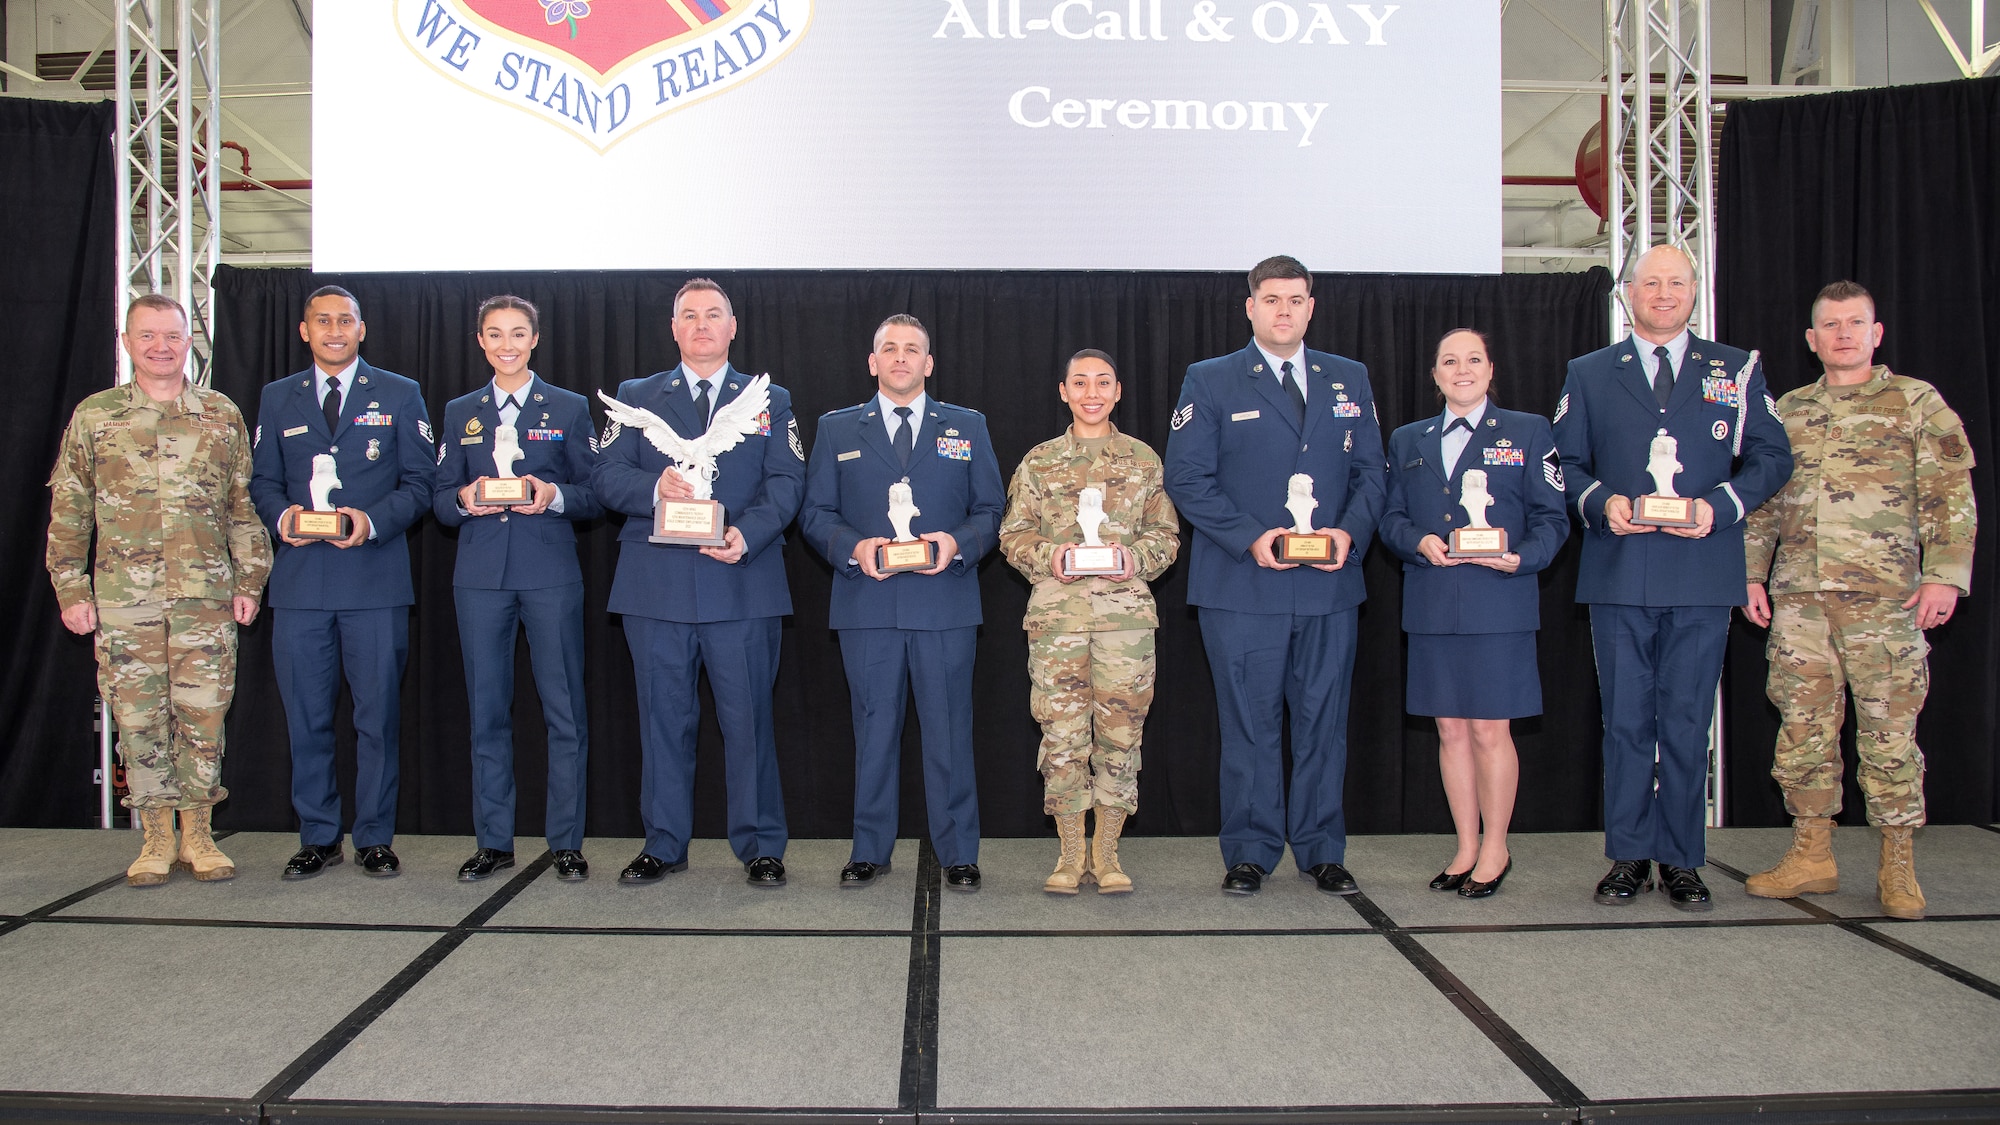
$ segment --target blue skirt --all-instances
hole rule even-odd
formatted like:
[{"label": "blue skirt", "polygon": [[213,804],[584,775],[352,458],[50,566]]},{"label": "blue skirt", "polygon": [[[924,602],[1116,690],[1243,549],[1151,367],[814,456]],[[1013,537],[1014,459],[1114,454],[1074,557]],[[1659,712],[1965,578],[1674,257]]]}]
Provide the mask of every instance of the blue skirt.
[{"label": "blue skirt", "polygon": [[1534,631],[1506,633],[1464,634],[1408,634],[1407,712],[1413,715],[1478,719],[1509,719],[1542,714],[1542,699]]}]

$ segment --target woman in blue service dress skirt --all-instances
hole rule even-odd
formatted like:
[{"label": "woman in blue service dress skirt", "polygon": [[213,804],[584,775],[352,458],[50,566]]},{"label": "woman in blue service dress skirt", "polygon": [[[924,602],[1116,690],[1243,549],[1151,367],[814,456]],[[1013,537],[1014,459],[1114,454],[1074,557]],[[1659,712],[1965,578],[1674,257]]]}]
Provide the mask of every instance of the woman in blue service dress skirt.
[{"label": "woman in blue service dress skirt", "polygon": [[[1402,426],[1389,439],[1389,496],[1378,536],[1404,562],[1403,627],[1408,635],[1407,712],[1437,718],[1440,769],[1457,836],[1457,852],[1430,887],[1470,898],[1490,897],[1512,868],[1506,836],[1518,782],[1518,764],[1509,720],[1542,713],[1535,635],[1540,624],[1537,574],[1550,564],[1570,531],[1551,421],[1538,415],[1502,409],[1490,397],[1494,372],[1484,334],[1457,328],[1440,339],[1432,372],[1445,406],[1440,415]],[[1453,556],[1453,531],[1481,524],[1505,531],[1504,554]]]}]

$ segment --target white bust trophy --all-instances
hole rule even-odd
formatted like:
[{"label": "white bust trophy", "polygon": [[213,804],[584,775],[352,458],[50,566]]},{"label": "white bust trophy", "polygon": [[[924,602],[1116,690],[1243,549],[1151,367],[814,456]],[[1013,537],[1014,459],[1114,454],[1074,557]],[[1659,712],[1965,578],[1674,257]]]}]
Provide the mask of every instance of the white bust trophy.
[{"label": "white bust trophy", "polygon": [[1691,527],[1696,525],[1692,499],[1678,497],[1672,479],[1683,467],[1677,460],[1677,440],[1662,428],[1651,441],[1646,471],[1653,481],[1655,492],[1634,499],[1631,523],[1652,526]]},{"label": "white bust trophy", "polygon": [[1468,525],[1452,530],[1447,554],[1451,557],[1493,557],[1505,554],[1507,549],[1506,529],[1491,527],[1484,513],[1494,502],[1488,490],[1488,475],[1481,469],[1467,469],[1462,476],[1460,505],[1468,513]]},{"label": "white bust trophy", "polygon": [[1332,536],[1314,532],[1312,515],[1319,504],[1313,494],[1314,481],[1310,475],[1298,472],[1289,478],[1286,508],[1293,518],[1294,525],[1291,531],[1277,537],[1275,553],[1279,561],[1291,563],[1331,563],[1333,559]]},{"label": "white bust trophy", "polygon": [[878,549],[878,569],[886,573],[930,569],[936,565],[935,542],[918,538],[911,530],[911,521],[922,514],[914,502],[911,487],[906,480],[891,484],[888,491],[888,517],[894,531],[894,540]]},{"label": "white bust trophy", "polygon": [[503,423],[494,428],[492,455],[498,476],[481,478],[474,487],[473,503],[489,507],[524,506],[532,503],[532,491],[525,480],[515,475],[514,464],[526,457],[520,446],[518,432],[514,426]]},{"label": "white bust trophy", "polygon": [[314,455],[308,489],[312,508],[295,513],[291,537],[301,539],[344,539],[352,532],[349,517],[337,511],[330,497],[331,491],[343,487],[337,472],[336,459],[330,454]]},{"label": "white bust trophy", "polygon": [[1076,522],[1083,538],[1081,545],[1071,547],[1066,553],[1062,573],[1068,576],[1115,575],[1123,571],[1120,546],[1103,544],[1098,531],[1108,519],[1103,509],[1103,494],[1101,488],[1085,487],[1078,494],[1078,508]]}]

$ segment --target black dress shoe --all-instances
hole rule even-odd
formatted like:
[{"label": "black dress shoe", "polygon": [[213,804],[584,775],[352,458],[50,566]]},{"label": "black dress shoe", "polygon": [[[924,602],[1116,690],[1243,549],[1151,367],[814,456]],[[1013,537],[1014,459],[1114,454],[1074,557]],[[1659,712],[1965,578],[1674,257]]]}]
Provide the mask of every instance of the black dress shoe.
[{"label": "black dress shoe", "polygon": [[1469,879],[1471,872],[1470,867],[1467,871],[1454,874],[1446,870],[1441,872],[1429,882],[1430,890],[1447,892],[1458,890]]},{"label": "black dress shoe", "polygon": [[780,887],[786,884],[785,868],[781,860],[770,857],[758,857],[746,865],[746,880],[749,885],[759,887]]},{"label": "black dress shoe", "polygon": [[688,865],[685,859],[671,863],[642,852],[621,871],[619,878],[620,884],[635,885],[657,883],[669,874],[685,871]]},{"label": "black dress shoe", "polygon": [[969,892],[978,890],[981,880],[981,874],[977,864],[964,864],[947,866],[944,872],[945,887],[954,891]]},{"label": "black dress shoe", "polygon": [[864,887],[873,884],[880,876],[890,872],[891,866],[888,861],[878,864],[862,861],[854,861],[845,865],[840,873],[839,884],[843,889]]},{"label": "black dress shoe", "polygon": [[1253,863],[1246,862],[1233,865],[1228,869],[1222,882],[1222,890],[1226,893],[1241,895],[1254,895],[1260,892],[1263,879],[1267,873],[1262,867]]},{"label": "black dress shoe", "polygon": [[1461,898],[1480,899],[1490,897],[1497,893],[1502,883],[1512,868],[1511,856],[1501,873],[1490,881],[1482,882],[1467,878],[1457,892]]},{"label": "black dress shoe", "polygon": [[1667,892],[1672,907],[1689,912],[1707,912],[1713,908],[1709,890],[1696,870],[1660,863],[1659,868],[1661,887]]},{"label": "black dress shoe", "polygon": [[1352,876],[1340,863],[1322,863],[1314,866],[1302,873],[1313,880],[1320,892],[1344,896],[1358,894],[1358,885]]},{"label": "black dress shoe", "polygon": [[571,882],[580,882],[588,879],[589,867],[581,852],[573,849],[556,850],[552,857],[553,861],[552,866],[556,876],[560,881]]},{"label": "black dress shoe", "polygon": [[458,869],[457,875],[458,881],[475,882],[489,878],[497,871],[515,866],[514,852],[495,849],[481,848]]},{"label": "black dress shoe", "polygon": [[288,862],[280,877],[286,881],[297,881],[311,878],[319,874],[326,867],[338,865],[345,861],[341,845],[337,843],[330,845],[305,845]]},{"label": "black dress shoe", "polygon": [[400,866],[398,857],[388,845],[375,845],[357,849],[356,859],[365,875],[381,878],[393,877],[400,874]]},{"label": "black dress shoe", "polygon": [[1652,889],[1651,860],[1617,860],[1597,886],[1593,897],[1595,902],[1608,905],[1630,905],[1638,894]]}]

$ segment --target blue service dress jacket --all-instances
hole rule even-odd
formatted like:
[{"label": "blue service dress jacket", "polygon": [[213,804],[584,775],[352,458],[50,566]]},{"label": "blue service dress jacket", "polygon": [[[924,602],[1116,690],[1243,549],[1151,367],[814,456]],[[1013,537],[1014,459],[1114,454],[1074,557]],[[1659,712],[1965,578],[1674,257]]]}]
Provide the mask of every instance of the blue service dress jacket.
[{"label": "blue service dress jacket", "polygon": [[[1366,368],[1355,360],[1308,349],[1301,356],[1310,387],[1304,424],[1295,421],[1294,408],[1254,342],[1237,353],[1192,364],[1183,383],[1164,458],[1164,486],[1179,511],[1194,528],[1188,591],[1189,604],[1238,612],[1322,615],[1358,606],[1366,597],[1361,564],[1386,501],[1384,457],[1378,419]],[[1347,564],[1332,574],[1307,567],[1281,571],[1258,567],[1249,549],[1265,531],[1294,524],[1285,506],[1292,474],[1311,475],[1318,504],[1313,526],[1343,529],[1353,540]]]},{"label": "blue service dress jacket", "polygon": [[[253,454],[252,498],[261,518],[273,530],[276,554],[267,599],[272,608],[340,611],[412,605],[415,599],[405,534],[430,507],[434,474],[432,435],[420,389],[415,381],[357,360],[345,379],[340,424],[330,433],[314,391],[315,371],[310,368],[266,385],[261,395]],[[334,506],[356,508],[368,516],[374,538],[344,551],[323,541],[293,548],[276,535],[278,519],[291,504],[311,508],[309,487],[315,455],[334,455],[340,486],[329,495]]]},{"label": "blue service dress jacket", "polygon": [[[880,628],[937,630],[979,625],[982,621],[977,562],[996,547],[1006,490],[982,414],[927,397],[907,472],[890,444],[877,399],[821,417],[807,471],[806,499],[799,521],[806,540],[835,567],[830,607],[831,629]],[[852,559],[861,539],[895,535],[888,516],[890,486],[907,478],[918,514],[910,524],[912,533],[949,532],[957,542],[957,557],[939,574],[898,573],[879,581],[868,577]]]},{"label": "blue service dress jacket", "polygon": [[[1561,469],[1550,422],[1539,415],[1502,409],[1490,404],[1448,478],[1444,471],[1441,445],[1450,412],[1404,425],[1390,438],[1388,500],[1379,530],[1380,541],[1402,560],[1404,577],[1402,627],[1410,633],[1468,634],[1536,631],[1540,626],[1538,575],[1554,558],[1569,535]],[[1481,565],[1434,566],[1417,551],[1424,536],[1436,534],[1449,545],[1452,531],[1471,524],[1460,500],[1466,470],[1484,470],[1492,503],[1484,512],[1488,525],[1507,530],[1508,549],[1521,557],[1517,572],[1508,575]]]},{"label": "blue service dress jacket", "polygon": [[[782,553],[783,533],[799,511],[805,476],[804,451],[787,390],[770,383],[768,407],[757,431],[718,458],[712,497],[723,505],[726,525],[737,527],[744,538],[744,554],[736,564],[721,563],[688,546],[650,543],[659,477],[673,462],[636,429],[608,422],[591,480],[604,507],[628,515],[620,536],[620,553],[608,606],[611,612],[687,624],[786,616],[793,611]],[[621,402],[651,411],[686,439],[707,431],[709,421],[698,418],[684,367],[621,383],[616,396]],[[752,378],[725,365],[715,407],[717,411],[740,396]]]},{"label": "blue service dress jacket", "polygon": [[602,508],[590,483],[597,433],[586,399],[578,393],[553,386],[535,375],[523,391],[516,427],[523,458],[512,466],[515,477],[533,476],[560,489],[563,510],[527,515],[515,510],[475,519],[459,509],[458,490],[480,478],[498,476],[492,453],[493,438],[501,419],[490,383],[448,402],[439,433],[433,510],[441,525],[460,529],[454,586],[500,590],[543,589],[582,581],[573,523],[601,515]]},{"label": "blue service dress jacket", "polygon": [[[1792,470],[1791,447],[1760,367],[1742,350],[1692,336],[1666,408],[1658,406],[1648,366],[1632,337],[1571,361],[1553,424],[1568,502],[1585,527],[1576,601],[1649,607],[1742,605],[1747,594],[1743,534],[1746,517],[1784,486]],[[1714,529],[1704,538],[1688,539],[1659,532],[1618,536],[1605,521],[1604,506],[1613,494],[1636,498],[1655,490],[1647,469],[1652,439],[1662,430],[1676,439],[1680,470],[1673,482],[1678,495],[1704,499],[1714,511]]]}]

